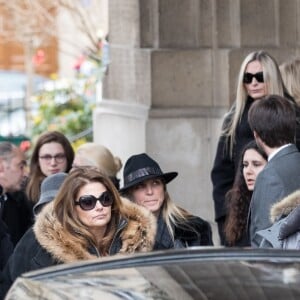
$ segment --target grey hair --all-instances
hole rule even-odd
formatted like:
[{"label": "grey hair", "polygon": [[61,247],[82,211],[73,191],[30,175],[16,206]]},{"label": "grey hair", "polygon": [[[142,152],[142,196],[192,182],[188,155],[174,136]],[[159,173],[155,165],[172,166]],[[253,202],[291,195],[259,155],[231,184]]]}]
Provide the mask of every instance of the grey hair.
[{"label": "grey hair", "polygon": [[0,142],[0,157],[7,159],[11,158],[12,155],[13,157],[13,152],[17,147],[13,144],[11,142],[3,141],[5,142]]}]

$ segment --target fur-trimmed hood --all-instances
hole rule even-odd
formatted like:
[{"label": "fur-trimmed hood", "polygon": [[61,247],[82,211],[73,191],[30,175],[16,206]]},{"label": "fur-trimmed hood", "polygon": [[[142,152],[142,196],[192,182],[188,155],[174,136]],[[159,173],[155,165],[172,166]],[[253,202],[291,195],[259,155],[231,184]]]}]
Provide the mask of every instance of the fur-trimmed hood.
[{"label": "fur-trimmed hood", "polygon": [[300,190],[296,190],[296,191],[290,194],[284,198],[280,201],[274,204],[271,208],[270,215],[270,219],[272,223],[273,223],[279,219],[290,214],[296,207],[300,205]]},{"label": "fur-trimmed hood", "polygon": [[[46,249],[51,255],[53,259],[59,262],[67,263],[75,261],[96,258],[96,255],[90,252],[84,243],[80,244],[77,239],[72,239],[69,234],[65,231],[53,212],[53,203],[48,203],[38,215],[33,228],[36,238],[42,247]],[[110,247],[117,249],[115,253],[111,253],[109,254],[122,253],[127,253],[151,251],[154,245],[156,230],[156,220],[152,213],[145,208],[133,203],[125,198],[121,198],[122,202],[120,226],[121,226],[118,231],[118,236],[113,239],[115,243],[121,240],[120,247]]]}]

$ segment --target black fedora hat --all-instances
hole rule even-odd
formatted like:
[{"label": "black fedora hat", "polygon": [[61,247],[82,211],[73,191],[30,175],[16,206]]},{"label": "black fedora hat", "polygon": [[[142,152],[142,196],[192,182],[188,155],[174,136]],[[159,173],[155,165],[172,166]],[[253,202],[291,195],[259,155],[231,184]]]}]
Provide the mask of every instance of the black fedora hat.
[{"label": "black fedora hat", "polygon": [[129,158],[124,166],[123,177],[124,186],[120,190],[120,192],[123,192],[129,188],[145,180],[158,177],[163,178],[165,183],[167,183],[174,179],[178,174],[177,172],[171,172],[163,173],[160,167],[156,161],[151,158],[145,153],[134,155]]}]

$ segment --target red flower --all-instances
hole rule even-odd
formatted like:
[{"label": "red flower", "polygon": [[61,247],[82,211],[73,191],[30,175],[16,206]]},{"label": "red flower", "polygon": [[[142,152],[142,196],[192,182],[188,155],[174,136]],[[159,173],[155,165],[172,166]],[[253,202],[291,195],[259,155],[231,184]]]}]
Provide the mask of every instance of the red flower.
[{"label": "red flower", "polygon": [[30,149],[31,145],[30,141],[26,140],[25,140],[21,142],[19,148],[20,146],[20,149],[24,152],[28,151]]},{"label": "red flower", "polygon": [[33,59],[33,64],[36,66],[38,66],[44,63],[45,61],[45,52],[43,50],[39,49],[39,51],[38,49],[35,55],[34,54],[32,61]]},{"label": "red flower", "polygon": [[74,65],[73,66],[74,69],[78,71],[80,70],[82,64],[85,60],[85,56],[84,55],[80,55],[77,60],[76,60]]}]

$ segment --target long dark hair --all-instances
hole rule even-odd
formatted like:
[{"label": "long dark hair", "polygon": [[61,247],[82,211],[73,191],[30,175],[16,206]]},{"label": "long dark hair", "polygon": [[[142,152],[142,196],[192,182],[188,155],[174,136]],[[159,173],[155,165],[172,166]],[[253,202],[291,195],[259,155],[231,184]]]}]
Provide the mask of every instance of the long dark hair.
[{"label": "long dark hair", "polygon": [[42,172],[40,168],[39,159],[39,153],[40,149],[43,145],[48,143],[55,142],[61,144],[64,150],[66,156],[67,164],[67,169],[64,171],[68,173],[72,167],[72,163],[74,159],[74,151],[71,144],[65,135],[57,131],[49,131],[51,132],[46,132],[41,135],[38,139],[33,150],[30,162],[30,170],[29,179],[26,190],[27,195],[30,201],[34,203],[38,201],[40,194],[40,187],[41,183],[46,176]]},{"label": "long dark hair", "polygon": [[225,224],[224,230],[226,242],[229,246],[234,246],[243,236],[245,234],[248,214],[249,207],[252,195],[252,191],[248,190],[244,177],[243,172],[243,160],[246,150],[252,149],[256,151],[267,161],[267,155],[259,148],[254,140],[247,144],[244,148],[240,157],[237,171],[232,188],[227,192],[226,197],[227,212],[228,212]]}]

